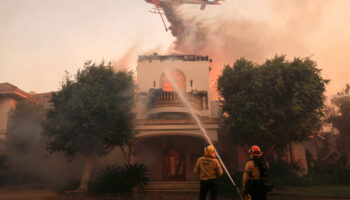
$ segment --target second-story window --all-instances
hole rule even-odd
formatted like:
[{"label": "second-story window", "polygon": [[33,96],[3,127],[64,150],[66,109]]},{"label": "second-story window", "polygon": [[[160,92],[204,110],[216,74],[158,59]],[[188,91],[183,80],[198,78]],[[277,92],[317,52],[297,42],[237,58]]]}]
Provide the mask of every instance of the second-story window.
[{"label": "second-story window", "polygon": [[[179,70],[173,70],[171,74],[173,79],[179,88],[183,90],[184,91],[186,91],[186,80],[185,76],[183,72]],[[174,91],[174,90],[170,82],[165,74],[164,73],[161,75],[160,82],[160,87],[164,90],[162,91],[170,92]]]}]

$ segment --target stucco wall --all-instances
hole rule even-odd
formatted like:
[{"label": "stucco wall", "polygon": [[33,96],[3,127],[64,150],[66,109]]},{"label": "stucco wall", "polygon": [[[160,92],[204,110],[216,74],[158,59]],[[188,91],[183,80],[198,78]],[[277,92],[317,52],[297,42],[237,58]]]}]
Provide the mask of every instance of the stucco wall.
[{"label": "stucco wall", "polygon": [[147,166],[149,170],[149,178],[153,181],[162,181],[162,172],[163,174],[162,167],[162,145],[156,142],[154,144],[150,143],[150,141],[145,142],[147,143],[140,142],[142,143],[138,143],[135,147],[135,162],[140,163],[141,163]]},{"label": "stucco wall", "polygon": [[6,98],[1,97],[3,98],[0,98],[0,139],[5,139],[6,137],[7,128],[8,120],[8,115],[10,110],[16,107],[16,102],[14,99],[8,98],[4,97]]}]

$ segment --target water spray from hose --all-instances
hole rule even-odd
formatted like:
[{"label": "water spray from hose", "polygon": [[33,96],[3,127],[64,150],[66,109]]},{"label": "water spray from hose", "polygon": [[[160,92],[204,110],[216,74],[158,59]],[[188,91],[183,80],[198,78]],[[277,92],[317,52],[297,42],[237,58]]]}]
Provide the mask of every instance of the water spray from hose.
[{"label": "water spray from hose", "polygon": [[[206,130],[205,129],[202,124],[202,123],[198,117],[194,112],[193,108],[192,107],[186,99],[184,94],[179,87],[175,82],[171,74],[172,69],[170,68],[164,68],[164,72],[170,83],[175,90],[181,100],[188,109],[195,120],[197,124],[202,132],[205,138],[209,144],[214,146],[215,147],[207,134]],[[227,169],[220,156],[217,150],[215,153],[225,172],[229,178],[234,187],[237,191],[241,200],[243,200],[243,197],[238,186],[235,183]]]}]

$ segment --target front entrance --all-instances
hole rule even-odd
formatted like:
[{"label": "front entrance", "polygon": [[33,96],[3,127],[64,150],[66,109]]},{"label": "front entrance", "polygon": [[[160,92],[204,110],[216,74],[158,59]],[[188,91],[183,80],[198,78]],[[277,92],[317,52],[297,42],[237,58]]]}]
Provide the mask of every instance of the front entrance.
[{"label": "front entrance", "polygon": [[163,161],[163,180],[166,181],[185,181],[185,154],[175,148],[166,148],[165,150],[164,148]]},{"label": "front entrance", "polygon": [[199,176],[193,172],[194,166],[196,161],[202,154],[203,149],[206,144],[203,139],[187,136],[175,135],[177,136],[170,135],[162,136],[143,138],[136,143],[135,148],[135,161],[146,165],[149,169],[149,176],[151,181],[158,182],[182,182],[199,181]]}]

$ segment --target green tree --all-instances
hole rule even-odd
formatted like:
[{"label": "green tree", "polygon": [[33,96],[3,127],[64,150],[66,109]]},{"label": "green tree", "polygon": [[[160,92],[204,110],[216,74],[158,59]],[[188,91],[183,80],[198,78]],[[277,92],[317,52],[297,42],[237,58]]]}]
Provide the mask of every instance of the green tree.
[{"label": "green tree", "polygon": [[86,192],[93,164],[96,158],[105,155],[111,151],[114,147],[119,146],[122,148],[133,140],[135,136],[132,120],[134,119],[134,114],[132,110],[134,103],[134,84],[131,72],[122,71],[114,72],[110,64],[103,63],[98,64],[87,62],[82,70],[79,69],[74,79],[67,75],[62,84],[62,88],[57,93],[52,93],[51,108],[48,110],[46,118],[43,124],[44,134],[47,138],[48,149],[52,152],[59,151],[65,152],[66,156],[72,156],[76,154],[82,155],[86,158],[86,162],[83,173],[79,190]]},{"label": "green tree", "polygon": [[295,57],[293,61],[289,61],[283,56],[276,56],[272,59],[266,60],[264,64],[258,65],[244,58],[237,60],[232,67],[226,66],[218,80],[218,91],[222,98],[223,120],[223,128],[232,140],[243,147],[249,145],[255,144],[263,146],[268,153],[275,148],[284,149],[291,141],[301,141],[306,139],[309,135],[318,131],[321,126],[322,109],[324,105],[325,95],[324,97],[325,85],[329,82],[321,77],[320,73],[321,69],[316,68],[316,63],[309,58],[301,59]]},{"label": "green tree", "polygon": [[343,153],[343,156],[346,160],[346,168],[350,169],[350,114],[350,85],[346,83],[346,86],[344,90],[338,93],[338,95],[333,98],[332,99],[332,104],[336,106],[336,110],[333,114],[329,116],[328,121],[331,122],[332,126],[336,128],[339,132],[339,138],[338,142],[339,146],[339,150]]}]

